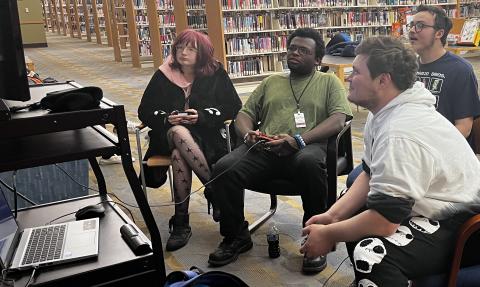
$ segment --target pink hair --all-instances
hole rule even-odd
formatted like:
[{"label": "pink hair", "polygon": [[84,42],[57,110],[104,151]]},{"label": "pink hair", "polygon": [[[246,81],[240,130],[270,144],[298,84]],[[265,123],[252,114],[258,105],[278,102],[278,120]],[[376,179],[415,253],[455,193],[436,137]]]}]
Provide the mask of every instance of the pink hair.
[{"label": "pink hair", "polygon": [[177,62],[176,57],[177,47],[180,45],[186,45],[190,44],[197,49],[197,59],[195,67],[195,71],[196,75],[201,76],[208,76],[213,74],[219,67],[219,62],[215,60],[213,56],[214,50],[213,46],[208,36],[202,33],[195,31],[191,29],[187,29],[180,33],[176,38],[172,46],[172,62],[170,65],[173,69],[177,69],[181,71],[181,65]]}]

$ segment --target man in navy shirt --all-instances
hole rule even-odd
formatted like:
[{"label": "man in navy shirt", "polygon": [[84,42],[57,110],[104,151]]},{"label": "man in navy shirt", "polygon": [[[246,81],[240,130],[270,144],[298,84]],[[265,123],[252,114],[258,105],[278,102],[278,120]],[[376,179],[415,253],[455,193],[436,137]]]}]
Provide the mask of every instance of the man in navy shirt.
[{"label": "man in navy shirt", "polygon": [[445,50],[446,38],[452,26],[452,22],[447,16],[444,10],[436,6],[430,6],[420,5],[409,26],[409,39],[412,46],[419,56],[419,69],[417,73],[417,80],[423,82],[425,86],[436,98],[436,109],[453,124],[469,142],[473,149],[472,132],[473,120],[480,115],[480,105],[477,80],[471,64],[464,59]]}]

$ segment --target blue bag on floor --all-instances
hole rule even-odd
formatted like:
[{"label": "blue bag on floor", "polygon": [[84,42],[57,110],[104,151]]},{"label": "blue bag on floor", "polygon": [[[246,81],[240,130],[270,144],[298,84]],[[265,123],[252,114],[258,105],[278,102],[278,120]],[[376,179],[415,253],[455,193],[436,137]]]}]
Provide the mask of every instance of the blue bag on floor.
[{"label": "blue bag on floor", "polygon": [[169,274],[166,278],[166,282],[164,287],[221,287],[225,286],[234,287],[248,287],[248,285],[235,275],[221,271],[213,271],[205,272],[194,266],[189,269],[191,270],[181,271],[174,271]]}]

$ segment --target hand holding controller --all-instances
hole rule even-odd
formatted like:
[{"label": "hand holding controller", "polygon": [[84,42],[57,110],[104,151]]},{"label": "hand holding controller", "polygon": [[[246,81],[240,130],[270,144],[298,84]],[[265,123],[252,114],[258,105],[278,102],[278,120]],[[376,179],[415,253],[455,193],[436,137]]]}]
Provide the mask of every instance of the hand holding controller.
[{"label": "hand holding controller", "polygon": [[180,111],[176,110],[172,112],[172,115],[183,116],[194,115],[194,113],[190,111]]},{"label": "hand holding controller", "polygon": [[273,138],[269,136],[262,132],[260,132],[258,136],[257,136],[259,140],[263,140],[267,142],[275,140]]}]

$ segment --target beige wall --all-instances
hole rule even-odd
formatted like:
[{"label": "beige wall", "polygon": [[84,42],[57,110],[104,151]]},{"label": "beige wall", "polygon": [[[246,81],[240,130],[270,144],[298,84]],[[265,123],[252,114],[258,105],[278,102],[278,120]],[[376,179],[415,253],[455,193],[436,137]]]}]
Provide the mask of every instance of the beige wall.
[{"label": "beige wall", "polygon": [[44,22],[42,12],[41,0],[17,0],[21,27],[22,39],[24,45],[46,45],[46,37],[44,27]]}]

